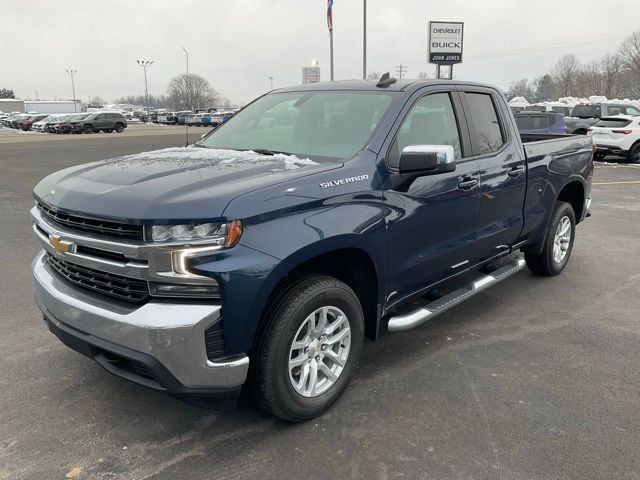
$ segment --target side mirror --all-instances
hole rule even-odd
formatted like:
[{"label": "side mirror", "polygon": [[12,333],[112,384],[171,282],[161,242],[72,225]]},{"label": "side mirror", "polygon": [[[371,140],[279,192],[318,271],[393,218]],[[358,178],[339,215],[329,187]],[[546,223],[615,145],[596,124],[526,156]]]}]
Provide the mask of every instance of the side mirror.
[{"label": "side mirror", "polygon": [[449,145],[415,145],[405,147],[402,152],[399,163],[399,173],[402,178],[414,178],[423,176],[455,171],[456,166],[455,159],[455,152],[453,147]]}]

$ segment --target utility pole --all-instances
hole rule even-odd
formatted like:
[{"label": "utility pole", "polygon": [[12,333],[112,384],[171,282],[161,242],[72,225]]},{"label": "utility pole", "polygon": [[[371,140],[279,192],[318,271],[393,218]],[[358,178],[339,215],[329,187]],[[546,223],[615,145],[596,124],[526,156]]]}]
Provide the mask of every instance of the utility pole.
[{"label": "utility pole", "polygon": [[137,60],[138,65],[142,67],[144,71],[145,87],[145,100],[146,104],[147,114],[149,113],[149,104],[148,93],[147,72],[147,67],[154,63],[153,61],[143,60]]},{"label": "utility pole", "polygon": [[38,92],[39,91],[35,91],[36,101],[39,101]]},{"label": "utility pole", "polygon": [[366,79],[367,75],[367,0],[363,0],[363,79],[367,80]]},{"label": "utility pole", "polygon": [[78,72],[76,71],[78,70],[68,69],[65,71],[70,75],[71,79],[73,96],[74,108],[74,112],[78,113],[77,112],[77,107],[75,91],[74,79],[74,75]]},{"label": "utility pole", "polygon": [[268,77],[270,81],[270,85],[271,91],[274,89],[273,76],[269,76],[271,77]]},{"label": "utility pole", "polygon": [[407,67],[402,64],[396,66],[396,72],[398,79],[402,79],[406,73]]}]

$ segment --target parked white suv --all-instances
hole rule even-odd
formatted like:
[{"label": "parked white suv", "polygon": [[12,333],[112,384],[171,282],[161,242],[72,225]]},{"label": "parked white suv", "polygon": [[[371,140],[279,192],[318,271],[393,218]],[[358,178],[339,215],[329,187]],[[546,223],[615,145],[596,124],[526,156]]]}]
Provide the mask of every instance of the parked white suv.
[{"label": "parked white suv", "polygon": [[588,134],[592,136],[593,142],[597,149],[594,158],[597,160],[601,159],[610,154],[626,157],[629,163],[640,163],[640,116],[618,115],[601,118],[593,127],[589,128]]}]

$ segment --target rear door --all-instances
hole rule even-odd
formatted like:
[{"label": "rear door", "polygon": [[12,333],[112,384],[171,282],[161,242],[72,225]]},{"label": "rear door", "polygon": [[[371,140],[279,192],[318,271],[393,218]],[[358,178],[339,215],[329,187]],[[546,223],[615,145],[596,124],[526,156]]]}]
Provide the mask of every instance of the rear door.
[{"label": "rear door", "polygon": [[461,94],[469,129],[474,158],[478,162],[480,175],[480,193],[477,248],[481,250],[481,259],[487,259],[505,251],[516,241],[523,227],[523,209],[526,187],[526,161],[520,141],[504,101],[497,91],[489,88],[470,87],[460,86]]},{"label": "rear door", "polygon": [[427,87],[415,93],[401,114],[381,153],[390,172],[397,172],[400,155],[404,147],[412,145],[450,145],[454,147],[457,168],[452,172],[420,177],[404,188],[390,188],[384,191],[385,202],[391,213],[387,225],[387,245],[389,266],[389,302],[392,303],[420,290],[430,284],[463,270],[473,262],[479,206],[479,189],[478,164],[471,156],[468,133],[459,98],[453,86],[445,87]]}]

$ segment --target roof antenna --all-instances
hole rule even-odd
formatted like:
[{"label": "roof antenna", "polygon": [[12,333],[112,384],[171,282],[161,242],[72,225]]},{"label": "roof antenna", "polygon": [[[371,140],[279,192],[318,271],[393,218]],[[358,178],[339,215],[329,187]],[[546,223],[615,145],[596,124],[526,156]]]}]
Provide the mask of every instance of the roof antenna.
[{"label": "roof antenna", "polygon": [[376,85],[376,87],[381,88],[386,88],[393,84],[397,83],[397,79],[390,76],[389,72],[385,72],[381,77]]}]

